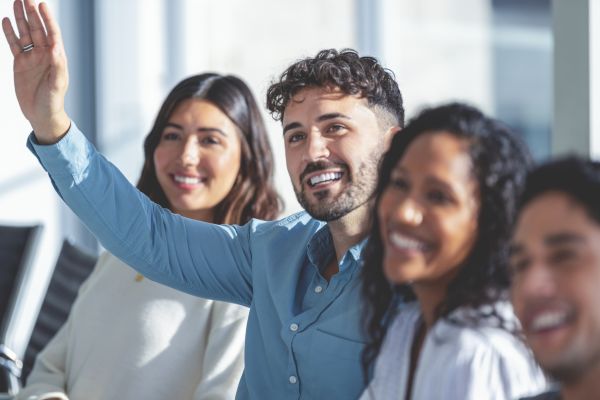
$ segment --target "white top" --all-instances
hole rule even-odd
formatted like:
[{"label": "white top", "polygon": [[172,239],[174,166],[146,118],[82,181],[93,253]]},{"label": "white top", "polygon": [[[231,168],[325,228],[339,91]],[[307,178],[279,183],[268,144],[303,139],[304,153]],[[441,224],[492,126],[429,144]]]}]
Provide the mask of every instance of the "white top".
[{"label": "white top", "polygon": [[[534,360],[531,353],[520,340],[505,330],[484,323],[475,328],[453,324],[443,319],[435,323],[425,338],[418,361],[413,383],[412,400],[509,400],[542,392],[547,386],[546,380],[541,370]],[[417,302],[411,302],[402,306],[387,332],[379,355],[376,360],[373,380],[362,395],[360,400],[370,400],[405,399],[413,338],[421,317],[420,310]],[[507,303],[499,303],[496,308],[503,311],[502,315],[512,316],[511,321],[516,321],[512,309]],[[451,315],[459,319],[464,310],[458,310]]]},{"label": "white top", "polygon": [[247,308],[236,305],[208,300],[192,296],[153,282],[148,279],[136,280],[136,272],[109,253],[103,253],[93,272],[81,289],[66,323],[38,357],[25,387],[17,396],[17,400],[39,400],[53,398],[77,400],[95,400],[138,399],[150,400],[181,399],[233,399],[243,368],[243,350],[247,313]]}]

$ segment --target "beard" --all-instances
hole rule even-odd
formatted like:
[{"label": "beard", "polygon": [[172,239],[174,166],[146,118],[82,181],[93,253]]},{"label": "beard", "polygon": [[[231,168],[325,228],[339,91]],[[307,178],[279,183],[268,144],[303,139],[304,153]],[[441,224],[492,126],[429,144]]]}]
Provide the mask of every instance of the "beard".
[{"label": "beard", "polygon": [[[343,163],[322,162],[316,162],[309,164],[301,175],[300,180],[301,184],[299,189],[294,186],[294,190],[298,201],[303,208],[315,219],[326,222],[334,221],[339,219],[366,203],[372,198],[377,184],[378,172],[378,166],[382,153],[381,149],[378,148],[370,154],[364,162],[359,165],[354,175],[351,175],[348,165]],[[311,201],[305,191],[304,176],[309,173],[328,169],[333,167],[340,168],[344,171],[342,178],[347,177],[348,182],[342,192],[336,195],[331,193],[330,189],[326,189],[314,193],[314,199]]]},{"label": "beard", "polygon": [[579,351],[571,351],[571,354],[566,355],[561,362],[557,362],[552,365],[548,365],[542,366],[546,373],[555,380],[564,384],[576,384],[580,379],[584,377],[586,373],[600,365],[600,348],[596,345],[595,348],[590,348],[585,350],[581,349],[576,349]]}]

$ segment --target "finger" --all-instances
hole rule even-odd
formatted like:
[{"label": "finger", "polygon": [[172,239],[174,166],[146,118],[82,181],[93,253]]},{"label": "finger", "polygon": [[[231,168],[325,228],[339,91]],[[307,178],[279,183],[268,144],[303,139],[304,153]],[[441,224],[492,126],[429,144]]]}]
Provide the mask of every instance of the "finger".
[{"label": "finger", "polygon": [[19,42],[22,47],[32,42],[31,37],[29,33],[29,25],[25,17],[25,15],[22,0],[15,0],[13,7],[14,9],[15,19],[19,34]]},{"label": "finger", "polygon": [[46,28],[47,34],[47,43],[52,46],[58,44],[62,46],[61,32],[59,26],[54,18],[51,13],[47,4],[43,2],[44,3],[40,3],[39,10],[44,24]]},{"label": "finger", "polygon": [[27,17],[29,23],[30,35],[33,41],[33,45],[42,47],[47,45],[46,34],[45,30],[36,5],[34,0],[25,0],[25,9]]},{"label": "finger", "polygon": [[3,31],[8,43],[12,54],[16,57],[21,51],[21,47],[18,42],[18,39],[15,33],[11,23],[8,18],[3,18],[2,25]]}]

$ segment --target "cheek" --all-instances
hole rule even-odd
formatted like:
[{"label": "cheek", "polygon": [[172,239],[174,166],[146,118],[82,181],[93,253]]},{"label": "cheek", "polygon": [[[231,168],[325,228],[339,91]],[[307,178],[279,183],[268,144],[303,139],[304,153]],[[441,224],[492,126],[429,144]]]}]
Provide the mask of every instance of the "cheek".
[{"label": "cheek", "polygon": [[161,172],[161,170],[166,167],[165,166],[169,164],[171,158],[170,156],[170,152],[167,150],[163,148],[159,147],[158,146],[154,152],[153,159],[155,167],[157,174]]},{"label": "cheek", "polygon": [[241,156],[240,151],[230,150],[219,154],[205,157],[205,162],[213,172],[215,177],[223,183],[228,185],[232,184],[236,177],[238,176],[241,164]]},{"label": "cheek", "polygon": [[301,168],[300,161],[300,156],[297,151],[291,150],[286,147],[285,152],[285,156],[286,168],[291,180],[294,185],[299,185],[300,179],[300,174],[303,172]]},{"label": "cheek", "polygon": [[439,218],[443,223],[439,224],[437,228],[440,234],[440,244],[443,248],[447,256],[452,258],[457,263],[463,262],[470,252],[475,242],[477,234],[477,226],[476,217],[470,213],[466,213],[455,218]]},{"label": "cheek", "polygon": [[510,293],[509,291],[510,298],[515,314],[520,320],[522,316],[522,308],[523,303],[522,299],[521,280],[517,278],[513,278],[510,285]]},{"label": "cheek", "polygon": [[380,200],[377,206],[377,214],[380,226],[380,232],[382,237],[384,237],[384,234],[387,220],[391,217],[391,215],[394,211],[400,204],[400,199],[394,199],[394,196],[391,195],[390,190],[386,188],[381,196]]}]

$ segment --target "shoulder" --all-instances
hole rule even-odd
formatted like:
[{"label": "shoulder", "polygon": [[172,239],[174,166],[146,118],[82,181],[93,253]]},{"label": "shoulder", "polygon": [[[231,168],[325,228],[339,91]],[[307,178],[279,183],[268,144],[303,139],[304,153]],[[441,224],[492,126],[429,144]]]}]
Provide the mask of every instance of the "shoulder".
[{"label": "shoulder", "polygon": [[556,389],[557,390],[553,390],[539,394],[539,395],[528,397],[524,397],[519,400],[560,400],[560,390]]},{"label": "shoulder", "polygon": [[[498,327],[496,323],[485,321],[478,322],[475,326],[463,317],[470,312],[465,309],[458,309],[450,318],[439,321],[431,332],[440,346],[449,346],[457,349],[456,357],[463,359],[470,364],[477,360],[494,364],[519,361],[526,365],[534,365],[532,354],[520,338],[514,333],[505,329]],[[500,303],[496,305],[502,316],[509,325],[516,320],[511,309],[506,308],[504,304]]]},{"label": "shoulder", "polygon": [[432,343],[440,365],[444,362],[454,366],[449,371],[458,381],[467,382],[476,390],[492,390],[496,393],[504,393],[511,398],[537,392],[546,388],[546,380],[542,371],[535,361],[531,352],[518,336],[504,329],[489,325],[478,326],[474,327],[454,324],[448,321],[440,321],[439,326],[433,332]]},{"label": "shoulder", "polygon": [[318,230],[326,224],[324,222],[316,220],[304,211],[301,211],[278,220],[272,221],[266,221],[255,219],[252,220],[246,225],[252,233],[256,235],[291,234],[297,233],[295,234],[307,233],[311,234]]}]

